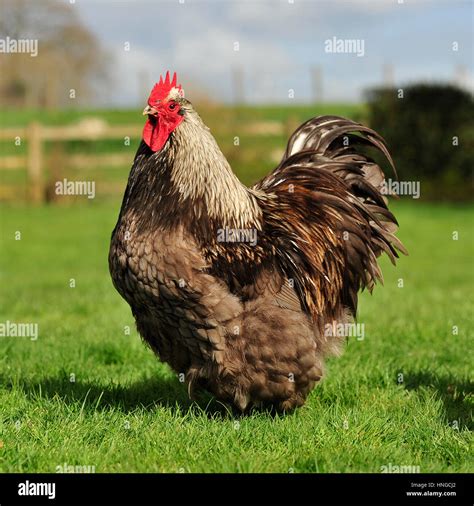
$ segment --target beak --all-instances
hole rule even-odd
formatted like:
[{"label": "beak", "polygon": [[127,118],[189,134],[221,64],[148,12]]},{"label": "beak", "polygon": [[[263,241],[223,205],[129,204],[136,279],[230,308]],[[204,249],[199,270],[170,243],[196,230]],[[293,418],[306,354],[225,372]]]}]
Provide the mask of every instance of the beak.
[{"label": "beak", "polygon": [[152,107],[148,105],[147,105],[143,111],[143,115],[151,115],[156,117],[158,115],[158,111]]}]

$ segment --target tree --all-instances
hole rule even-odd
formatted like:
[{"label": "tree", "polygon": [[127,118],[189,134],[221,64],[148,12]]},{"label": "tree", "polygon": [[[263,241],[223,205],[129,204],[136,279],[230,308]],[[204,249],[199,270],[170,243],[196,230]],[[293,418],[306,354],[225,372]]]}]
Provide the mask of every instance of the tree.
[{"label": "tree", "polygon": [[474,181],[472,177],[474,137],[473,116],[474,118],[474,102],[470,93],[453,85],[436,83],[416,83],[406,86],[402,89],[386,88],[373,89],[367,93],[370,125],[384,136],[394,157],[400,179],[408,181],[415,180],[421,181],[423,186],[422,193],[424,197],[443,199],[471,199],[474,188]]},{"label": "tree", "polygon": [[106,82],[108,73],[104,62],[108,61],[95,35],[82,25],[76,13],[74,6],[54,0],[44,0],[40,2],[21,0],[0,0],[0,38],[17,40],[24,39],[37,40],[38,48],[37,57],[27,53],[9,53],[1,54],[0,70],[2,77],[0,84],[0,102],[2,106],[54,108],[64,106],[73,106],[91,98],[95,91],[95,87]]}]

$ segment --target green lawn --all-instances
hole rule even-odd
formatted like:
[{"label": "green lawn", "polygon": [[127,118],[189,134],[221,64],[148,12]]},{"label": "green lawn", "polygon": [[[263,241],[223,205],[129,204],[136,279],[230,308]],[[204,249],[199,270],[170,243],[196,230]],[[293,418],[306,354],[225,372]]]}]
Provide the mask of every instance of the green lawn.
[{"label": "green lawn", "polygon": [[[159,363],[138,337],[129,308],[112,287],[107,268],[108,243],[120,203],[116,201],[35,208],[2,206],[1,210],[1,275],[0,322],[38,322],[40,335],[35,342],[26,337],[0,337],[0,470],[8,472],[53,472],[62,464],[95,466],[96,472],[381,472],[381,466],[419,466],[421,472],[472,472],[472,360],[474,256],[473,209],[399,201],[394,208],[401,224],[401,237],[411,254],[401,259],[396,269],[383,259],[385,285],[361,296],[359,321],[365,325],[365,340],[349,339],[343,357],[329,360],[327,379],[310,396],[306,406],[285,417],[259,413],[236,419],[212,399],[197,405],[187,399],[186,389],[166,366]],[[459,232],[458,241],[452,238],[453,231]],[[16,231],[21,232],[21,240],[15,240]]]}]

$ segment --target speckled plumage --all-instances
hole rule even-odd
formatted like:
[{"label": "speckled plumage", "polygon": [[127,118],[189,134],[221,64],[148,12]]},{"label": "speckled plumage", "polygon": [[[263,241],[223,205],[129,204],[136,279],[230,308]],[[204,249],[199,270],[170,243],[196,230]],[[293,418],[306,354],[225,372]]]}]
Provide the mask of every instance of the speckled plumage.
[{"label": "speckled plumage", "polygon": [[[349,120],[330,116],[315,118],[301,126],[293,135],[280,165],[269,175],[252,188],[247,188],[238,181],[210,132],[187,100],[179,98],[185,120],[176,128],[160,151],[154,153],[143,141],[135,157],[117,224],[113,232],[109,256],[110,270],[115,287],[130,305],[140,334],[160,359],[185,376],[190,394],[202,388],[243,411],[254,405],[271,405],[281,410],[290,410],[303,404],[308,394],[323,375],[324,356],[338,350],[341,338],[325,336],[324,328],[327,323],[347,322],[356,312],[358,291],[367,286],[370,290],[381,274],[375,258],[385,251],[393,259],[403,247],[393,234],[396,222],[380,192],[384,178],[381,169],[358,150],[359,145],[373,144],[391,160],[382,139],[374,132]],[[221,242],[219,233],[227,229],[252,230],[256,233],[257,242]]]}]

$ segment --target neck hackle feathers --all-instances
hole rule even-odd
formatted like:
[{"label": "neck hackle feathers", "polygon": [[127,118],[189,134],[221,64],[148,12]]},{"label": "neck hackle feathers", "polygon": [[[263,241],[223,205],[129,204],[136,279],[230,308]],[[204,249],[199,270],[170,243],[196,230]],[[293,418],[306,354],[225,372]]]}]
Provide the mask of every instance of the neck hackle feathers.
[{"label": "neck hackle feathers", "polygon": [[152,106],[158,102],[165,100],[171,96],[184,97],[184,91],[182,88],[182,86],[177,84],[177,75],[175,71],[172,79],[170,82],[170,75],[169,71],[167,71],[165,79],[161,76],[159,82],[155,84],[150,94],[148,101],[149,105]]}]

